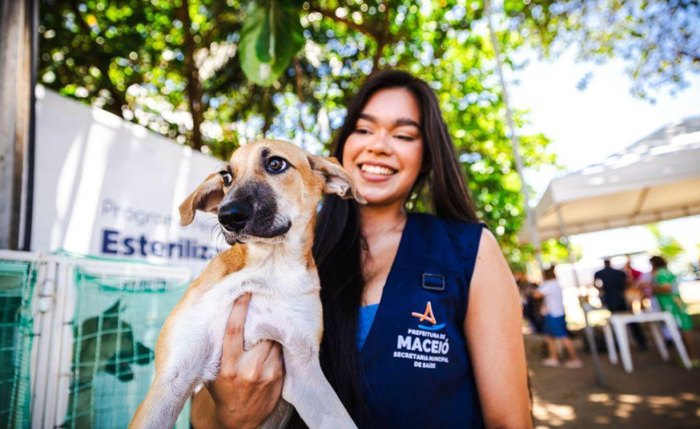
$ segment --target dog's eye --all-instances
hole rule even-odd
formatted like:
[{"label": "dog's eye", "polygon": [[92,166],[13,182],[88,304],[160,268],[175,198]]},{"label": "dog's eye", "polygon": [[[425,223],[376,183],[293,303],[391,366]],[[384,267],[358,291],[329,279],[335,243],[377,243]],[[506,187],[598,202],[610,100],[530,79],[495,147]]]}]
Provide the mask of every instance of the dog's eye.
[{"label": "dog's eye", "polygon": [[290,164],[284,159],[280,157],[270,157],[267,162],[265,167],[267,172],[271,174],[278,174],[283,172],[289,168]]},{"label": "dog's eye", "polygon": [[229,187],[232,183],[233,178],[231,173],[227,171],[221,171],[219,174],[222,176],[224,183],[225,186]]}]

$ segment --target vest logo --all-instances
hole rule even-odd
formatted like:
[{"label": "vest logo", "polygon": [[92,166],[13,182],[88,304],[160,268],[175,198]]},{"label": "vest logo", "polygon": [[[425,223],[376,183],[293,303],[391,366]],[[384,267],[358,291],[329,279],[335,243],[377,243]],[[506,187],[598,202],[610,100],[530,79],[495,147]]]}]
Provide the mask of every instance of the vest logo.
[{"label": "vest logo", "polygon": [[427,301],[424,312],[412,312],[410,316],[418,318],[418,328],[411,327],[407,328],[405,335],[398,334],[396,340],[396,348],[393,353],[393,358],[412,360],[414,368],[435,369],[441,364],[448,364],[450,346],[447,332],[433,332],[444,328],[447,323],[442,323],[438,324],[430,301]]},{"label": "vest logo", "polygon": [[424,313],[412,312],[411,316],[418,318],[420,322],[429,321],[433,326],[428,326],[421,324],[418,325],[419,328],[423,330],[434,331],[444,328],[445,323],[438,324],[433,312],[431,301],[427,301],[426,307]]}]

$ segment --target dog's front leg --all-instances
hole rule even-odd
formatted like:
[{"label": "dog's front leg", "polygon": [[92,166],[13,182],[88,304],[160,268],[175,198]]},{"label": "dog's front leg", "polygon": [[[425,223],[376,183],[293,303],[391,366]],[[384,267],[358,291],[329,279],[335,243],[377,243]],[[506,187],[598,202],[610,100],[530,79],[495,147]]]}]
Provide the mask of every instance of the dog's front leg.
[{"label": "dog's front leg", "polygon": [[302,418],[311,429],[337,428],[342,429],[357,428],[322,372],[318,357],[322,318],[321,303],[315,295],[296,297],[294,301],[277,300],[263,294],[254,294],[251,300],[244,330],[245,344],[249,346],[263,340],[274,340],[282,345],[286,373],[283,386],[282,397],[296,408]]},{"label": "dog's front leg", "polygon": [[[203,379],[203,372],[212,353],[213,346],[206,336],[196,335],[197,331],[202,332],[204,327],[189,332],[189,343],[184,343],[178,332],[172,331],[163,331],[159,339],[159,343],[178,346],[168,349],[162,349],[156,351],[156,371],[154,379],[146,396],[138,408],[129,426],[130,429],[159,429],[172,428],[182,409],[186,400],[194,389]],[[173,324],[180,324],[181,320],[174,319]]]},{"label": "dog's front leg", "polygon": [[286,373],[282,393],[283,398],[293,405],[309,428],[314,429],[334,428],[341,429],[356,429],[357,427],[322,372],[316,351],[311,349],[301,351],[297,346],[293,349],[285,346],[283,349]]},{"label": "dog's front leg", "polygon": [[129,427],[133,429],[159,429],[172,427],[181,411],[187,399],[198,384],[210,381],[216,377],[222,352],[222,341],[233,302],[244,293],[252,292],[257,284],[234,275],[222,280],[204,293],[188,294],[168,318],[158,340],[156,351],[156,374],[147,395],[135,414]]}]

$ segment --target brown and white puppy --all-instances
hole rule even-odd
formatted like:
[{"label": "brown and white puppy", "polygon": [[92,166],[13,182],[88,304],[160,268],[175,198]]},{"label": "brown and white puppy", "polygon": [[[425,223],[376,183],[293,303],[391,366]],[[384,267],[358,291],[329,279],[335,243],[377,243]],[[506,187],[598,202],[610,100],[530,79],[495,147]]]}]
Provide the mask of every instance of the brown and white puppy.
[{"label": "brown and white puppy", "polygon": [[272,340],[282,344],[285,374],[280,405],[262,427],[278,427],[287,423],[293,405],[310,428],[356,428],[354,423],[322,373],[318,357],[322,331],[322,312],[319,280],[311,251],[317,206],[324,192],[364,201],[354,190],[350,177],[334,159],[312,156],[293,144],[269,140],[246,145],[235,151],[227,167],[209,176],[180,206],[181,224],[186,225],[192,222],[196,209],[217,213],[225,239],[232,247],[214,258],[191,286],[166,321],[156,345],[156,372],[150,390],[131,421],[130,428],[172,428],[186,400],[197,386],[216,378],[222,353],[222,343],[230,311],[236,298],[245,293],[252,292],[244,329],[244,345],[247,350],[261,340]]}]

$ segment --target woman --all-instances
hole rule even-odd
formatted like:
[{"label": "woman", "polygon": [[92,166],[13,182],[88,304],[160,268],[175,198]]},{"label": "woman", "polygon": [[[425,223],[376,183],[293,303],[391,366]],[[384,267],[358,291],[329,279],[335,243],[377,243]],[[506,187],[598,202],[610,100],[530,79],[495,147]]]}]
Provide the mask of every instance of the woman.
[{"label": "woman", "polygon": [[[336,139],[334,151],[368,203],[362,206],[332,196],[325,200],[319,216],[314,251],[321,279],[325,329],[320,358],[326,375],[359,427],[531,427],[518,292],[512,276],[493,235],[478,223],[436,96],[426,83],[400,71],[386,71],[367,81],[350,104],[345,122]],[[193,427],[256,427],[273,409],[281,391],[282,369],[279,346],[265,342],[244,353],[241,334],[248,297],[234,304],[224,345],[221,372],[216,381],[198,394],[192,404]],[[406,203],[426,184],[436,216],[407,214]],[[295,415],[291,426],[302,425]]]},{"label": "woman", "polygon": [[679,326],[689,357],[692,361],[694,367],[699,365],[696,352],[692,333],[693,327],[693,322],[680,295],[678,282],[676,276],[668,269],[666,260],[660,256],[651,256],[650,263],[652,267],[653,292],[661,309],[671,313]]}]

